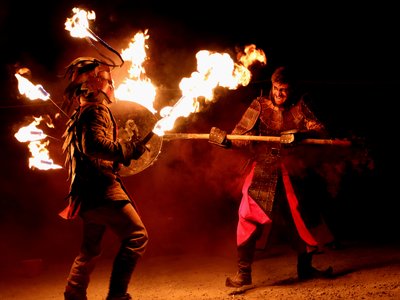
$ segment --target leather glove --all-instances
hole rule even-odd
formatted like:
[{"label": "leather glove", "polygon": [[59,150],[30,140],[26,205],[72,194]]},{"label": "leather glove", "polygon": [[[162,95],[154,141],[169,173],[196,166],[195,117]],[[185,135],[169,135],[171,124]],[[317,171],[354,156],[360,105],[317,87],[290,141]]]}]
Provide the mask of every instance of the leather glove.
[{"label": "leather glove", "polygon": [[132,159],[137,160],[141,157],[146,150],[148,150],[144,144],[140,141],[129,141],[121,143],[120,143],[122,151],[123,159],[122,163],[126,166],[129,166]]},{"label": "leather glove", "polygon": [[209,138],[209,142],[216,145],[226,148],[230,147],[231,143],[230,142],[227,138],[227,132],[216,127],[212,127],[210,131]]}]

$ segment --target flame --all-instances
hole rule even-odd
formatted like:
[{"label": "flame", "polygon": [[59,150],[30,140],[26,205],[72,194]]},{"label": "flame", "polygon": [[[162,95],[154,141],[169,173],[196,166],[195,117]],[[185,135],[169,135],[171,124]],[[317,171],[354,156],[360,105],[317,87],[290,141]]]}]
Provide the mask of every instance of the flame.
[{"label": "flame", "polygon": [[259,49],[256,48],[256,45],[252,44],[249,45],[244,48],[244,53],[239,53],[238,55],[238,59],[246,68],[253,64],[255,61],[259,61],[262,65],[267,63],[267,59],[265,54],[263,50]]},{"label": "flame", "polygon": [[153,106],[156,93],[155,88],[146,74],[143,64],[147,58],[146,50],[148,47],[145,41],[150,38],[146,31],[136,33],[129,44],[127,49],[122,50],[121,55],[126,63],[128,61],[132,64],[128,72],[130,78],[126,78],[115,90],[115,96],[117,99],[135,102],[142,105],[155,114],[156,111]]},{"label": "flame", "polygon": [[213,100],[214,91],[217,86],[234,90],[240,85],[244,86],[248,85],[251,79],[251,73],[248,67],[257,61],[263,64],[266,64],[266,56],[262,50],[256,49],[256,45],[249,45],[245,47],[244,52],[238,55],[239,63],[235,63],[230,56],[226,53],[211,52],[207,50],[201,50],[196,54],[197,64],[197,71],[192,73],[190,78],[183,78],[179,85],[183,95],[173,107],[164,107],[161,112],[162,119],[157,122],[153,130],[157,135],[162,136],[167,131],[172,129],[177,118],[181,117],[185,117],[200,110],[200,104],[197,98],[202,97],[207,101]]},{"label": "flame", "polygon": [[[49,156],[49,152],[46,147],[49,145],[49,141],[42,142],[47,136],[42,130],[36,127],[44,119],[41,117],[37,118],[34,118],[34,121],[26,127],[21,127],[14,135],[17,140],[21,142],[29,142],[28,147],[33,157],[29,158],[29,168],[33,169],[36,168],[41,170],[58,169],[62,168],[60,165],[54,164],[52,159]],[[50,127],[51,127],[51,124],[46,124]]]},{"label": "flame", "polygon": [[[197,71],[192,73],[191,78],[183,78],[179,85],[183,95],[173,107],[165,107],[159,114],[163,117],[157,123],[153,130],[153,132],[160,136],[164,135],[165,131],[172,129],[177,118],[182,117],[186,117],[195,112],[200,111],[200,104],[197,99],[201,97],[208,101],[213,100],[214,89],[219,86],[230,89],[235,89],[240,85],[245,86],[251,81],[251,73],[248,67],[256,61],[266,64],[266,57],[263,51],[256,48],[254,43],[245,47],[244,52],[237,56],[239,62],[235,63],[227,53],[217,53],[204,50],[199,51],[196,55],[197,61]],[[129,76],[115,90],[115,96],[117,99],[136,102],[142,105],[154,113],[157,111],[154,108],[154,101],[156,94],[155,88],[146,74],[143,64],[147,58],[146,51],[147,48],[146,41],[149,37],[146,30],[144,33],[138,32],[131,41],[127,49],[123,50],[121,56],[124,61],[131,61],[131,66],[128,72]],[[71,19],[67,19],[65,28],[70,31],[72,36],[79,37],[90,37],[98,40],[89,27],[89,20],[95,20],[95,13],[82,10],[74,7],[73,11],[75,14]]]},{"label": "flame", "polygon": [[98,40],[96,36],[92,33],[89,27],[89,20],[95,20],[96,16],[94,11],[86,11],[75,6],[72,10],[74,14],[71,18],[67,18],[65,25],[65,29],[70,32],[70,36],[81,38],[89,37],[96,41]]},{"label": "flame", "polygon": [[[62,168],[61,166],[54,164],[52,159],[50,159],[47,148],[49,141],[42,142],[47,136],[42,130],[36,127],[44,119],[40,117],[34,120],[31,124],[25,127],[21,127],[15,135],[14,135],[17,140],[21,142],[29,142],[28,147],[32,155],[29,159],[29,168],[35,168],[43,170],[56,169]],[[21,74],[29,73],[29,69],[25,68],[20,68],[15,75],[18,81],[18,86],[19,92],[31,100],[40,99],[46,101],[51,100],[50,95],[40,84],[35,85],[26,78],[20,75]],[[51,122],[46,122],[47,127],[55,127]]]},{"label": "flame", "polygon": [[[149,37],[146,29],[145,32],[138,32],[132,39],[127,49],[121,51],[121,57],[125,62],[127,61],[131,62],[131,66],[128,72],[129,73],[128,78],[125,79],[114,92],[117,99],[135,102],[141,104],[155,114],[156,111],[153,107],[154,101],[156,94],[155,88],[148,77],[146,76],[144,67],[142,65],[147,58],[146,51],[148,47],[145,42]],[[89,27],[89,20],[95,20],[95,11],[86,11],[75,7],[73,10],[74,14],[72,18],[67,18],[65,25],[65,29],[71,32],[71,36],[80,38],[89,37],[96,41],[101,41],[101,39],[95,35]]]},{"label": "flame", "polygon": [[33,100],[40,99],[46,101],[50,99],[50,94],[44,89],[42,85],[39,84],[35,85],[32,83],[27,79],[19,74],[19,70],[15,75],[18,81],[18,88],[20,93],[26,96],[30,99]]}]

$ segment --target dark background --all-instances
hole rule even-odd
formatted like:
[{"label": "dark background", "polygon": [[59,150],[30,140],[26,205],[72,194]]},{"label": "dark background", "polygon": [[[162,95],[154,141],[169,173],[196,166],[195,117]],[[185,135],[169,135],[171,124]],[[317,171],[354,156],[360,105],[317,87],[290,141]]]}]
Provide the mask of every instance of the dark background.
[{"label": "dark background", "polygon": [[[196,67],[195,54],[203,49],[229,53],[234,57],[237,49],[252,43],[266,52],[267,66],[254,66],[251,84],[233,91],[217,90],[215,101],[201,112],[179,121],[175,131],[207,133],[213,125],[230,131],[251,100],[262,92],[267,92],[270,74],[277,65],[288,64],[295,67],[303,84],[315,95],[310,105],[336,138],[361,137],[374,165],[359,164],[328,178],[324,184],[332,190],[324,201],[333,230],[341,240],[398,241],[397,192],[395,182],[398,161],[396,147],[398,134],[396,125],[399,76],[398,16],[395,8],[383,2],[351,6],[337,2],[314,5],[257,1],[236,4],[230,1],[211,1],[175,3],[171,1],[130,1],[115,0],[106,2],[34,1],[27,3],[3,0],[0,15],[2,44],[1,103],[1,166],[0,231],[2,260],[8,260],[38,257],[73,257],[79,247],[80,225],[79,220],[70,222],[61,219],[58,214],[65,206],[64,198],[68,189],[66,170],[41,171],[28,169],[29,151],[26,144],[19,142],[13,137],[18,128],[32,121],[32,116],[55,115],[57,108],[49,102],[31,101],[19,95],[14,75],[18,66],[31,69],[32,80],[43,85],[56,103],[60,104],[66,83],[62,77],[66,65],[78,56],[98,56],[85,40],[72,38],[64,28],[66,18],[71,17],[74,6],[96,11],[93,31],[117,50],[124,49],[136,32],[148,29],[149,60],[146,64],[147,75],[158,89],[156,105],[160,108],[179,99],[180,95],[178,84],[183,77],[189,77]],[[218,251],[226,245],[234,245],[237,212],[243,175],[241,171],[246,159],[240,154],[218,148],[203,140],[163,142],[161,152],[154,164],[140,173],[125,178],[126,185],[137,204],[150,233],[149,253],[161,254],[198,249]],[[50,154],[57,164],[63,164],[60,139],[66,119],[54,119],[56,127],[45,132],[55,138],[50,141]],[[331,149],[324,154],[327,160],[336,155]],[[346,163],[353,158],[344,157]]]}]

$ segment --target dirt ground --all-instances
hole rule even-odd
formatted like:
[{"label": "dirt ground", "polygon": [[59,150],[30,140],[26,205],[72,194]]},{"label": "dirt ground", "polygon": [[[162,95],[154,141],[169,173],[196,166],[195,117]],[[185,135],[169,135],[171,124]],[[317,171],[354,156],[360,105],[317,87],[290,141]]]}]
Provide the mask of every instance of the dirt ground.
[{"label": "dirt ground", "polygon": [[[337,250],[329,249],[314,258],[315,267],[334,266],[334,275],[332,279],[318,279],[302,282],[297,282],[295,269],[296,259],[294,252],[283,244],[276,245],[258,253],[253,268],[253,285],[238,289],[225,287],[225,278],[236,271],[234,250],[209,253],[205,251],[194,251],[171,255],[145,255],[140,262],[132,279],[129,291],[135,299],[148,300],[163,300],[172,299],[181,300],[212,299],[216,300],[229,299],[337,299],[400,299],[400,248],[398,244],[362,242],[342,243],[343,247]],[[0,291],[0,299],[36,300],[61,299],[66,276],[71,260],[65,259],[61,261],[53,260],[31,259],[12,264],[1,272]],[[88,290],[88,300],[104,300],[107,290],[108,278],[111,265],[111,256],[100,258]]]}]

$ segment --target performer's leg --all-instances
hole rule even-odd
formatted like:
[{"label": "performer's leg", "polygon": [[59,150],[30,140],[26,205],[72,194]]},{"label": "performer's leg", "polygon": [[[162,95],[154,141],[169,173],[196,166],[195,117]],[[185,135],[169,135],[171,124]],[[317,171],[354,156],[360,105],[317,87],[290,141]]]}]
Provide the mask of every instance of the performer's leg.
[{"label": "performer's leg", "polygon": [[144,254],[148,241],[148,237],[147,232],[143,223],[137,212],[131,203],[127,203],[123,207],[118,209],[115,213],[115,217],[110,220],[109,225],[113,232],[118,236],[121,241],[121,245],[119,251],[114,260],[112,271],[110,278],[109,289],[107,300],[127,300],[132,298],[128,293],[128,286],[132,275],[139,259]]},{"label": "performer's leg", "polygon": [[105,226],[92,223],[89,223],[83,218],[83,240],[80,252],[73,262],[67,279],[67,283],[64,294],[65,300],[87,300],[86,291],[90,280],[90,276],[94,269],[97,257],[99,256],[101,251],[100,244],[105,231]]},{"label": "performer's leg", "polygon": [[330,266],[323,270],[316,269],[316,268],[312,266],[312,260],[314,253],[312,252],[304,252],[299,254],[298,255],[297,269],[298,279],[301,280],[305,280],[317,278],[327,278],[332,277],[333,270],[334,269]]},{"label": "performer's leg", "polygon": [[[317,252],[318,248],[317,246],[313,247],[312,246],[308,246],[301,236],[300,231],[298,231],[303,229],[297,227],[294,220],[296,211],[290,209],[289,201],[293,201],[293,198],[289,199],[290,193],[291,184],[289,180],[288,185],[284,187],[290,190],[283,193],[285,201],[279,201],[279,207],[280,213],[285,221],[285,224],[288,230],[288,236],[292,236],[291,241],[292,246],[298,255],[297,264],[297,274],[299,279],[303,280],[321,277],[330,277],[333,272],[333,268],[329,267],[324,270],[318,270],[312,266],[312,261],[313,255]],[[283,191],[284,189],[280,189]]]},{"label": "performer's leg", "polygon": [[252,278],[251,274],[252,270],[252,265],[254,258],[256,247],[256,243],[258,239],[261,236],[264,225],[259,224],[256,229],[247,241],[237,247],[238,263],[238,270],[236,274],[232,277],[227,277],[225,285],[229,287],[240,287],[244,285],[248,285],[252,284]]},{"label": "performer's leg", "polygon": [[288,217],[289,223],[288,221],[289,231],[288,236],[292,236],[291,240],[292,248],[296,251],[297,255],[297,274],[299,280],[304,280],[316,278],[326,277],[330,277],[333,272],[333,268],[330,266],[324,270],[319,270],[313,267],[312,264],[313,255],[317,253],[318,248],[308,246],[301,238],[295,226],[290,217]]},{"label": "performer's leg", "polygon": [[313,256],[318,252],[318,248],[309,246],[302,240],[296,228],[292,219],[288,217],[289,236],[291,236],[292,248],[296,251],[297,255],[297,274],[299,280],[305,280],[309,279],[326,277],[326,278],[331,276],[333,272],[333,268],[330,266],[323,270],[319,270],[312,266],[312,262]]}]

